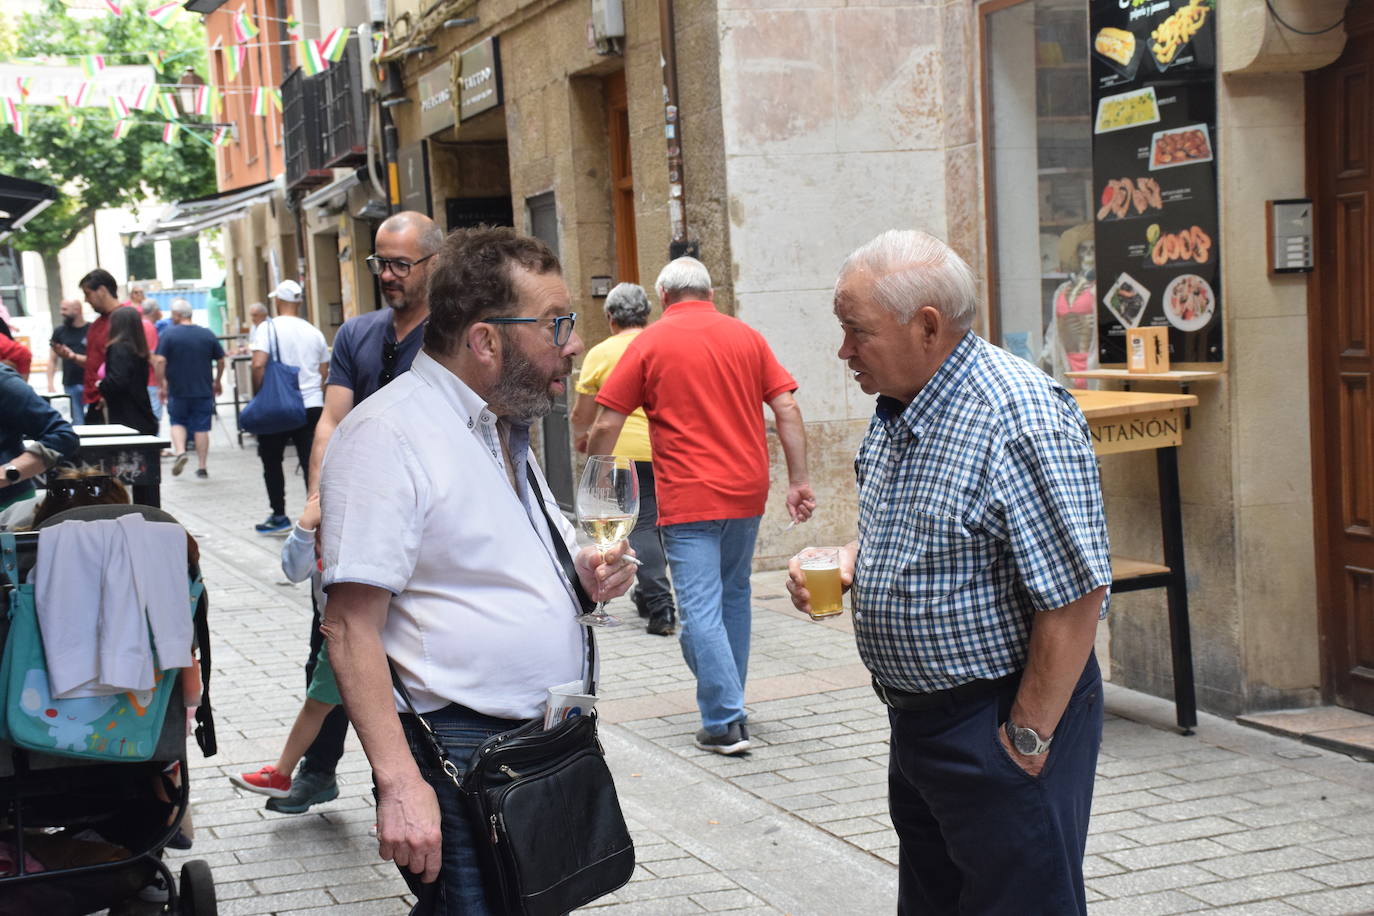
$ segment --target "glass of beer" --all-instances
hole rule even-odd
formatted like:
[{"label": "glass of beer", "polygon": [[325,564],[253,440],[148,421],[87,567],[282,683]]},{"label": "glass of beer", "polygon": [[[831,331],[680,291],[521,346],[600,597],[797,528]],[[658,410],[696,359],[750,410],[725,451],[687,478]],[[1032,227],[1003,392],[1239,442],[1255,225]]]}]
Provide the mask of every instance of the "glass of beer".
[{"label": "glass of beer", "polygon": [[814,621],[838,615],[843,612],[842,589],[839,560],[840,547],[808,547],[796,555],[803,573],[805,586],[810,594],[810,616]]}]

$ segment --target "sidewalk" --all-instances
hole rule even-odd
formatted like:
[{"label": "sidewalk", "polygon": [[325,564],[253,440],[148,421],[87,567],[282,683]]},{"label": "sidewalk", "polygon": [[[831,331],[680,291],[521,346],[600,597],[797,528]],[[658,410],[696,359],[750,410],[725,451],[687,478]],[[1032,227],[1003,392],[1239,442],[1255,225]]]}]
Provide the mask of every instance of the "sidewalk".
[{"label": "sidewalk", "polygon": [[[870,689],[845,617],[818,625],[790,610],[779,572],[754,576],[756,607],[749,696],[752,753],[731,759],[697,751],[691,743],[697,723],[692,680],[674,640],[649,636],[626,600],[611,605],[628,626],[601,632],[603,737],[637,847],[638,868],[630,885],[585,911],[600,916],[662,916],[715,912],[809,916],[893,913],[896,895],[896,839],[886,813],[886,715]],[[1197,912],[1346,914],[1374,910],[1374,765],[1202,714],[1196,736],[1182,737],[1172,730],[1173,704],[1108,686],[1106,725],[1086,867],[1092,916]],[[205,858],[213,868],[222,914],[408,912],[405,887],[390,864],[377,859],[368,765],[353,737],[341,767],[340,799],[295,817],[266,812],[261,798],[233,788],[225,776],[274,761],[301,702],[309,611],[307,587],[281,581],[278,539],[256,535],[251,527],[268,513],[253,447],[238,450],[215,431],[207,481],[187,474],[163,481],[163,504],[199,539],[211,602],[215,706],[221,753],[207,761],[191,750],[196,848],[176,858]],[[295,518],[305,495],[300,476],[288,477],[288,512]]]}]

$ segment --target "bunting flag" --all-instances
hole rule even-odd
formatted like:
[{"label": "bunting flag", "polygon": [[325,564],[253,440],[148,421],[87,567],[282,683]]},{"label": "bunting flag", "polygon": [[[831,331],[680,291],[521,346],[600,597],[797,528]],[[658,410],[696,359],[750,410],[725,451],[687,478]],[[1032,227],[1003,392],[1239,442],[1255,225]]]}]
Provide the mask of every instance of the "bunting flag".
[{"label": "bunting flag", "polygon": [[329,62],[323,55],[319,42],[307,39],[297,42],[297,55],[301,66],[306,76],[314,76],[327,69]]},{"label": "bunting flag", "polygon": [[347,27],[336,27],[320,43],[320,52],[325,59],[332,62],[337,62],[342,58],[351,29]]},{"label": "bunting flag", "polygon": [[131,121],[125,118],[117,120],[113,132],[113,139],[118,140],[123,139],[128,133],[131,126]]},{"label": "bunting flag", "polygon": [[208,99],[209,115],[213,118],[218,119],[222,116],[223,110],[223,101],[222,96],[218,88],[213,85],[209,87]]},{"label": "bunting flag", "polygon": [[109,100],[109,105],[112,116],[117,120],[124,119],[128,117],[130,113],[130,108],[126,101],[121,97],[115,96],[111,96]]},{"label": "bunting flag", "polygon": [[210,92],[212,87],[203,85],[195,88],[193,113],[197,115],[205,116],[210,114],[211,103]]},{"label": "bunting flag", "polygon": [[301,22],[293,17],[289,15],[285,22],[285,27],[288,34],[291,38],[296,39],[301,38]]},{"label": "bunting flag", "polygon": [[94,77],[99,73],[105,69],[104,55],[85,55],[80,58],[80,65],[83,71],[83,75],[89,79]]},{"label": "bunting flag", "polygon": [[149,84],[140,88],[136,94],[134,102],[132,107],[139,110],[146,111],[153,109],[157,106],[160,94],[157,84]]},{"label": "bunting flag", "polygon": [[268,103],[266,93],[263,87],[258,87],[254,89],[251,113],[256,116],[266,116]]},{"label": "bunting flag", "polygon": [[245,8],[241,7],[233,21],[233,25],[236,41],[243,44],[257,35],[259,31],[248,14]]},{"label": "bunting flag", "polygon": [[280,113],[283,109],[283,98],[280,88],[276,87],[268,87],[267,94],[273,108]]},{"label": "bunting flag", "polygon": [[164,28],[168,27],[176,17],[181,6],[180,0],[171,0],[171,2],[160,4],[147,11],[148,17]]},{"label": "bunting flag", "polygon": [[27,116],[25,110],[16,105],[13,99],[7,98],[4,101],[4,109],[5,119],[9,124],[16,135],[24,137],[27,127]]},{"label": "bunting flag", "polygon": [[162,65],[166,57],[166,52],[161,50],[145,52],[149,63],[156,70],[161,70]]},{"label": "bunting flag", "polygon": [[171,145],[175,143],[180,126],[178,121],[168,121],[164,127],[162,135],[162,143]]},{"label": "bunting flag", "polygon": [[232,140],[231,129],[227,125],[214,128],[211,139],[214,146],[221,146],[228,145]]},{"label": "bunting flag", "polygon": [[157,99],[157,107],[161,114],[170,120],[175,120],[178,116],[178,112],[172,93],[159,93]]},{"label": "bunting flag", "polygon": [[16,77],[16,83],[21,99],[26,99],[30,94],[32,82],[32,77]]},{"label": "bunting flag", "polygon": [[117,0],[105,0],[105,4],[109,10],[114,16],[118,17],[122,15],[122,8]]},{"label": "bunting flag", "polygon": [[91,96],[91,83],[83,81],[74,96],[68,97],[64,97],[73,108],[80,108],[88,106]]},{"label": "bunting flag", "polygon": [[232,44],[226,49],[221,49],[225,70],[226,81],[235,81],[244,66],[247,48],[241,44]]}]

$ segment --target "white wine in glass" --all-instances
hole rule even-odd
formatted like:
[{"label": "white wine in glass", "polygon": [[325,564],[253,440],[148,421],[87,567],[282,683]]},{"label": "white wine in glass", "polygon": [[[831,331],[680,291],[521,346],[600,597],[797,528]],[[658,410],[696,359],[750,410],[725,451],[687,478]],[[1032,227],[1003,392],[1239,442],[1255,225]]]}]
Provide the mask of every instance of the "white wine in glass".
[{"label": "white wine in glass", "polygon": [[[639,488],[633,460],[619,456],[599,455],[588,458],[579,484],[576,502],[578,521],[583,531],[593,539],[598,550],[604,552],[627,538],[637,522],[639,507]],[[604,602],[598,602],[594,610],[577,617],[578,622],[590,626],[618,626],[622,621],[604,611]]]}]

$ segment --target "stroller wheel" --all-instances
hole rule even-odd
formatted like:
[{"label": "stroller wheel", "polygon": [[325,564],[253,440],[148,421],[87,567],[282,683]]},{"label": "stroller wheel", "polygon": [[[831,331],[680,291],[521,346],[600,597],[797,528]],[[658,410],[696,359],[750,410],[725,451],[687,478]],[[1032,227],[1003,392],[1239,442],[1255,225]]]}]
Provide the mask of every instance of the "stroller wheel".
[{"label": "stroller wheel", "polygon": [[214,885],[209,865],[204,860],[190,860],[183,865],[180,874],[178,909],[180,916],[215,916],[217,912],[217,903]]}]

